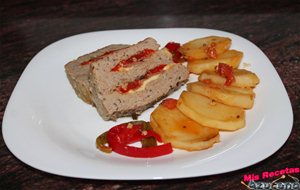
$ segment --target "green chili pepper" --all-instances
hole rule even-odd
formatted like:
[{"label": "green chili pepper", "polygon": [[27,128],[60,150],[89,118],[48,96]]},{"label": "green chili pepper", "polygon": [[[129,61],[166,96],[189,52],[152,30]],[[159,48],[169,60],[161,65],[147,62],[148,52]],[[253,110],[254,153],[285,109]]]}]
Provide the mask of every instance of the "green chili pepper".
[{"label": "green chili pepper", "polygon": [[112,152],[112,148],[108,146],[105,146],[108,144],[107,139],[107,132],[105,132],[103,133],[97,137],[96,142],[96,147],[103,152],[107,153],[111,153]]}]

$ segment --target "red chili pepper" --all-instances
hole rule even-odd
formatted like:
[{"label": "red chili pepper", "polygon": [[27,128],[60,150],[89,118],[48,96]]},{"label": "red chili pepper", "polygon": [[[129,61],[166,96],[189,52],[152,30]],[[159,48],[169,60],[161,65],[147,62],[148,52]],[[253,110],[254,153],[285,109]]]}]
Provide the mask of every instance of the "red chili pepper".
[{"label": "red chili pepper", "polygon": [[173,57],[173,61],[176,63],[180,63],[182,60],[182,55],[180,51],[179,52],[180,44],[175,42],[170,42],[168,43],[167,43],[165,47],[171,52]]},{"label": "red chili pepper", "polygon": [[232,67],[228,65],[223,63],[219,63],[219,64],[216,68],[216,72],[221,76],[225,77],[226,79],[225,85],[228,86],[230,86],[235,79],[234,76],[233,72],[233,68]]},{"label": "red chili pepper", "polygon": [[157,141],[161,141],[161,139],[157,133],[156,133],[152,130],[142,131],[142,125],[128,125],[128,123],[124,123],[126,124],[121,124],[111,128],[108,132],[107,135],[107,139],[109,146],[113,149],[111,150],[115,152],[126,156],[142,158],[149,158],[156,157],[168,154],[172,152],[173,150],[170,143],[168,143],[156,146],[143,148],[135,147],[127,145],[133,143],[134,143],[148,137],[154,137]]}]

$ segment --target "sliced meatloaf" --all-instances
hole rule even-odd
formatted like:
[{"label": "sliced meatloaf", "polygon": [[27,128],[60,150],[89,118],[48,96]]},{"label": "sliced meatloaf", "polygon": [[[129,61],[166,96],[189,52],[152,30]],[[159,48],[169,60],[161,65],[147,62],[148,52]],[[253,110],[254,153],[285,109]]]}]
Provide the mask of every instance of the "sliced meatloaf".
[{"label": "sliced meatloaf", "polygon": [[92,62],[103,58],[107,55],[113,51],[128,47],[128,45],[118,44],[113,44],[97,50],[91,53],[78,57],[77,59],[70,62],[65,65],[65,71],[69,80],[77,95],[79,97],[85,102],[89,104],[93,104],[92,102],[90,89],[89,80],[88,82],[90,68],[89,70],[90,64]]},{"label": "sliced meatloaf", "polygon": [[[189,74],[185,66],[173,63],[172,54],[168,51],[166,49],[158,50],[159,46],[155,40],[151,38],[148,38],[136,44],[115,52],[98,61],[91,64],[90,71],[90,82],[92,94],[92,99],[96,107],[98,112],[104,120],[114,120],[119,117],[135,115],[139,114],[152,105],[178,88],[187,81]],[[151,53],[144,57],[140,55],[146,51]],[[129,87],[134,89],[127,90]],[[129,59],[130,64],[127,64]]]},{"label": "sliced meatloaf", "polygon": [[[172,57],[171,59],[170,56],[165,56],[166,51],[157,51],[160,46],[153,38],[146,38],[145,40],[141,41],[136,44],[112,53],[104,58],[92,64],[91,65],[90,77],[95,84],[96,91],[107,94],[112,92],[115,88],[115,87],[124,83],[129,82],[144,75],[148,70],[155,67],[159,64],[164,63],[168,63],[172,61]],[[122,60],[126,60],[130,59],[134,56],[146,49],[149,50],[153,50],[152,56],[146,56],[141,59],[137,59],[129,66],[120,68],[123,71],[112,71]]]},{"label": "sliced meatloaf", "polygon": [[[167,70],[164,70],[157,74],[143,81],[143,85],[137,89],[126,93],[121,93],[116,90],[111,93],[104,94],[100,91],[93,91],[93,96],[96,107],[98,112],[104,120],[114,120],[120,117],[127,116],[138,115],[151,106],[177,89],[186,82],[187,82],[189,74],[185,66],[181,65],[182,64],[168,63],[169,66]],[[96,90],[98,88],[92,88]]]}]

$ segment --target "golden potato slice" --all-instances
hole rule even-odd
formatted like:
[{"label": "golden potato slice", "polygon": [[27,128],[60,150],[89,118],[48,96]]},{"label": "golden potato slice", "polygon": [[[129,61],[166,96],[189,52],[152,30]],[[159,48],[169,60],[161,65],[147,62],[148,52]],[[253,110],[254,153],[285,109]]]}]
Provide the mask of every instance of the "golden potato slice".
[{"label": "golden potato slice", "polygon": [[[231,83],[231,86],[245,88],[254,88],[260,81],[257,75],[254,73],[250,71],[243,69],[234,69],[233,71],[235,79],[236,80]],[[226,78],[221,76],[215,72],[213,71],[206,71],[202,72],[198,79],[200,81],[206,80],[210,80],[212,83],[219,84],[225,84],[226,80]]]},{"label": "golden potato slice", "polygon": [[252,89],[246,89],[240,88],[221,85],[215,84],[209,84],[198,81],[199,82],[195,82],[187,84],[187,88],[188,90],[189,91],[203,95],[209,98],[226,105],[240,107],[240,108],[249,109],[253,107],[255,94]]},{"label": "golden potato slice", "polygon": [[166,108],[165,106],[159,105],[152,113],[150,119],[150,124],[153,129],[161,136],[164,142],[170,142],[174,148],[184,149],[185,150],[192,151],[205,149],[211,147],[214,143],[219,142],[219,134],[218,129],[209,128],[201,125],[191,119],[187,117],[175,107],[176,108],[170,109]]},{"label": "golden potato slice", "polygon": [[237,68],[239,65],[243,56],[243,52],[242,52],[235,50],[229,50],[221,54],[215,59],[197,59],[189,61],[187,67],[190,72],[197,74],[199,74],[206,70],[214,71],[216,66],[220,63],[224,63],[229,65],[233,67],[233,68]]},{"label": "golden potato slice", "polygon": [[245,113],[244,109],[225,105],[210,99],[202,95],[191,92],[183,91],[177,103],[177,108],[187,116],[202,125],[223,130],[232,130],[230,131],[236,130],[245,126]]},{"label": "golden potato slice", "polygon": [[190,41],[182,45],[179,50],[187,60],[202,59],[209,58],[210,54],[207,51],[210,46],[215,45],[214,49],[215,49],[217,55],[221,54],[230,48],[231,44],[231,40],[230,38],[215,36],[207,36],[209,37],[200,38]]}]

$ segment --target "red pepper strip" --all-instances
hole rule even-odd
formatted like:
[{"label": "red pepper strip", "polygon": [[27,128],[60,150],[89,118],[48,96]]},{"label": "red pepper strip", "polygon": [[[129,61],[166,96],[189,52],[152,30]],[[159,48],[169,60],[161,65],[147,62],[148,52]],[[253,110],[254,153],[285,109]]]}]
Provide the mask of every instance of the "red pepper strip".
[{"label": "red pepper strip", "polygon": [[157,139],[158,141],[162,141],[158,134],[151,130],[146,131],[144,135],[142,131],[141,132],[142,126],[140,125],[135,125],[128,127],[128,123],[124,124],[118,125],[110,129],[107,134],[107,140],[110,147],[111,147],[114,152],[127,156],[143,158],[147,158],[160,156],[171,153],[173,151],[170,143],[152,147],[141,148],[129,146],[127,145],[129,144],[140,141],[141,140],[148,137],[153,137]]},{"label": "red pepper strip", "polygon": [[166,64],[162,64],[160,65],[159,65],[148,71],[145,76],[147,76],[144,78],[149,78],[150,76],[160,72],[165,68]]},{"label": "red pepper strip", "polygon": [[107,134],[107,139],[109,135],[110,132],[110,135],[114,135],[114,140],[119,143],[122,144],[128,144],[132,143],[137,142],[141,139],[140,136],[137,135],[140,134],[140,130],[142,126],[143,125],[132,125],[129,127],[128,123],[124,123],[111,128]]},{"label": "red pepper strip", "polygon": [[[140,87],[141,85],[142,87],[143,81],[141,80],[135,80],[133,81],[128,83],[124,89],[122,86],[121,86],[117,88],[119,92],[123,93],[127,93],[128,91],[136,89]],[[166,64],[162,64],[150,70],[144,75],[143,79],[145,79],[149,78],[153,75],[160,72],[165,68]]]},{"label": "red pepper strip", "polygon": [[233,72],[233,68],[232,67],[228,65],[223,63],[219,63],[219,64],[216,68],[216,72],[221,76],[226,78],[225,84],[226,86],[230,86],[235,79],[234,76]]},{"label": "red pepper strip", "polygon": [[148,57],[154,53],[155,51],[156,50],[149,49],[145,49],[141,51],[125,60],[120,61],[116,66],[111,69],[111,71],[119,71],[121,67],[127,66],[135,62],[140,61]]},{"label": "red pepper strip", "polygon": [[142,138],[143,137],[142,139],[146,138],[150,137],[154,137],[158,142],[162,142],[162,140],[160,136],[155,132],[152,130],[148,130],[144,132],[146,132],[146,134],[142,134]]},{"label": "red pepper strip", "polygon": [[117,50],[111,50],[113,51],[108,51],[101,55],[94,58],[91,58],[90,60],[83,62],[80,64],[81,66],[91,64],[93,62],[95,62],[101,59],[105,56],[110,54],[116,51]]},{"label": "red pepper strip", "polygon": [[128,91],[136,89],[142,85],[141,81],[139,80],[135,80],[131,82],[129,82],[126,87],[127,88],[119,87],[118,88],[119,92],[123,93],[127,93]]},{"label": "red pepper strip", "polygon": [[157,146],[141,148],[131,146],[125,145],[127,146],[123,146],[120,144],[114,144],[113,151],[120,154],[131,157],[142,158],[151,158],[165,155],[173,152],[172,147],[170,143],[168,143],[161,145]]}]

